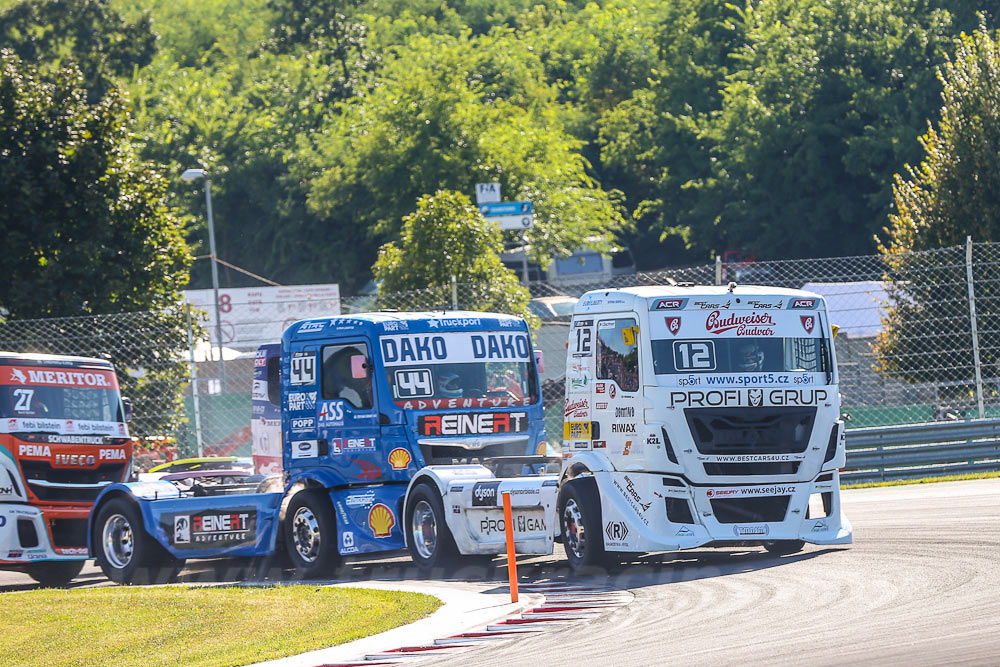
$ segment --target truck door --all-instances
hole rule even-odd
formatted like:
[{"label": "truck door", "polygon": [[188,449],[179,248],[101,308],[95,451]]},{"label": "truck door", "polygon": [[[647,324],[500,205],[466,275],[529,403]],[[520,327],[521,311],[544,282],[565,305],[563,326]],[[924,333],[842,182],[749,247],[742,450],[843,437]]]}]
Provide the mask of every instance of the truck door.
[{"label": "truck door", "polygon": [[626,470],[632,467],[640,468],[643,444],[640,439],[642,429],[638,425],[642,418],[641,407],[641,384],[639,380],[639,333],[635,316],[627,315],[596,315],[594,403],[594,421],[598,423],[599,440],[595,437],[595,448],[606,447],[606,453],[615,463],[616,468]]},{"label": "truck door", "polygon": [[[316,405],[317,452],[308,454],[318,456],[334,468],[347,484],[371,483],[382,477],[382,470],[377,457],[380,429],[378,414],[374,401],[373,375],[370,358],[370,345],[362,339],[321,345],[318,352],[319,370],[318,395]],[[300,363],[296,354],[292,354],[290,373],[293,383],[297,373],[296,363],[307,365],[317,358],[314,353],[302,354]],[[310,458],[293,448],[292,458]]]}]

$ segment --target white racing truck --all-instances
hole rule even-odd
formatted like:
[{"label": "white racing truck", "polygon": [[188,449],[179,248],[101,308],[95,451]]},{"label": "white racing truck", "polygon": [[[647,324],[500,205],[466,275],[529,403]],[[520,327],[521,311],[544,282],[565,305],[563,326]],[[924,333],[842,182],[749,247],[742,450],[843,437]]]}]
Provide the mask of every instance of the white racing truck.
[{"label": "white racing truck", "polygon": [[846,460],[831,326],[822,296],[797,290],[732,284],[725,286],[650,286],[588,292],[576,305],[568,346],[562,474],[557,502],[563,545],[573,568],[615,561],[633,553],[686,549],[707,545],[761,545],[774,553],[794,553],[806,543],[849,544],[853,530],[840,508],[839,470]]}]

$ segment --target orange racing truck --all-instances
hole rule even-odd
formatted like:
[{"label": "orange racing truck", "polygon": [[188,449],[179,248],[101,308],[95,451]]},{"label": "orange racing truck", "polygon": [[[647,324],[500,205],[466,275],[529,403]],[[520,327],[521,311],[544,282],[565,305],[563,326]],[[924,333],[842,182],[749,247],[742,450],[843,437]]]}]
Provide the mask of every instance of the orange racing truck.
[{"label": "orange racing truck", "polygon": [[89,512],[101,488],[113,482],[127,481],[130,476],[132,448],[127,426],[126,403],[121,398],[115,370],[110,362],[96,358],[0,352],[0,569],[23,571],[43,585],[63,585],[79,574],[87,557],[87,525]]}]

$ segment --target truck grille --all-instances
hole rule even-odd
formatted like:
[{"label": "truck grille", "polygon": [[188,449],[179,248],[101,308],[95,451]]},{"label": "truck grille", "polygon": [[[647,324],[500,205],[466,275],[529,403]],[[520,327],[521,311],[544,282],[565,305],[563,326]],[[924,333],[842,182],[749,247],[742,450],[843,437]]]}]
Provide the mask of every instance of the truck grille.
[{"label": "truck grille", "polygon": [[55,546],[64,548],[77,547],[87,547],[87,519],[52,519],[50,523],[52,535],[52,539]]},{"label": "truck grille", "polygon": [[786,495],[782,496],[710,499],[715,518],[722,524],[775,522],[780,522],[784,520],[791,496]]},{"label": "truck grille", "polygon": [[741,463],[705,463],[704,468],[707,475],[712,476],[744,476],[767,475],[789,475],[797,473],[800,464],[797,460],[787,462]]},{"label": "truck grille", "polygon": [[100,491],[100,488],[48,487],[30,483],[35,480],[57,484],[95,484],[101,482],[118,482],[123,480],[126,463],[105,463],[93,469],[77,468],[54,468],[48,461],[26,460],[19,460],[20,465],[29,489],[40,501],[55,502],[93,502]]},{"label": "truck grille", "polygon": [[507,456],[522,456],[527,454],[524,441],[483,446],[481,449],[469,449],[459,446],[437,445],[421,445],[421,450],[427,465],[444,465],[456,463],[464,463],[479,462],[489,458]]},{"label": "truck grille", "polygon": [[806,450],[814,424],[816,407],[779,407],[741,408],[704,408],[686,409],[685,416],[697,450],[703,454],[786,453],[800,453]]}]

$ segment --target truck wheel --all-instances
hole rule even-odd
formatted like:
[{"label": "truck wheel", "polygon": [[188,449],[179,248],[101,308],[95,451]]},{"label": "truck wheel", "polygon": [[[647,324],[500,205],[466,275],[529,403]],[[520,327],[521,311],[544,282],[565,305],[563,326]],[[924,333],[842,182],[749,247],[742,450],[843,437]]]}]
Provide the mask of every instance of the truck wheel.
[{"label": "truck wheel", "polygon": [[776,540],[774,541],[765,541],[763,544],[764,548],[770,553],[778,555],[786,555],[796,553],[803,549],[805,542],[802,540]]},{"label": "truck wheel", "polygon": [[44,587],[62,587],[71,582],[81,571],[85,563],[84,559],[83,560],[59,561],[39,562],[28,565],[26,571],[29,576]]},{"label": "truck wheel", "polygon": [[583,568],[607,565],[615,559],[605,551],[602,537],[600,505],[596,484],[592,478],[577,478],[563,484],[559,494],[557,505],[564,548],[572,571],[577,571]]},{"label": "truck wheel", "polygon": [[126,585],[164,583],[174,580],[185,562],[175,558],[146,533],[138,508],[130,502],[122,498],[113,498],[101,507],[97,515],[92,542],[97,563],[108,578],[117,583]]},{"label": "truck wheel", "polygon": [[456,564],[458,552],[454,539],[447,525],[442,501],[440,496],[430,484],[422,483],[417,485],[409,495],[405,517],[405,526],[408,531],[406,536],[407,548],[414,563],[423,571]]},{"label": "truck wheel", "polygon": [[340,565],[341,560],[337,546],[337,530],[331,502],[325,492],[319,489],[299,491],[291,500],[286,511],[284,536],[288,555],[300,578],[318,578],[329,574]]}]

